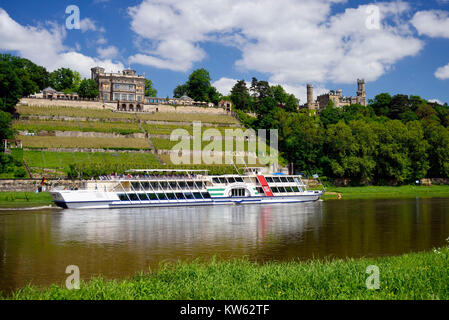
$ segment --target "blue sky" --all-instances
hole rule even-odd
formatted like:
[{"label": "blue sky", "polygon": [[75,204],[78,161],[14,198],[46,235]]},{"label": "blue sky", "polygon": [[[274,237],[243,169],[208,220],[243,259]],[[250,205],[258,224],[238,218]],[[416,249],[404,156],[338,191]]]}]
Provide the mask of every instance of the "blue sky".
[{"label": "blue sky", "polygon": [[[305,101],[305,84],[313,83],[317,94],[333,89],[342,89],[345,95],[355,95],[357,78],[366,78],[368,98],[382,92],[414,94],[427,98],[449,103],[449,0],[406,1],[302,0],[239,0],[157,0],[124,1],[120,0],[68,1],[9,1],[0,0],[0,50],[23,56],[51,70],[64,66],[71,67],[87,77],[91,66],[102,65],[109,71],[119,71],[129,66],[152,79],[160,97],[172,96],[173,88],[187,80],[188,75],[195,69],[205,67],[210,73],[214,84],[225,95],[237,78],[250,81],[253,76],[281,85]],[[80,30],[66,29],[66,9],[71,4],[80,8]]]}]

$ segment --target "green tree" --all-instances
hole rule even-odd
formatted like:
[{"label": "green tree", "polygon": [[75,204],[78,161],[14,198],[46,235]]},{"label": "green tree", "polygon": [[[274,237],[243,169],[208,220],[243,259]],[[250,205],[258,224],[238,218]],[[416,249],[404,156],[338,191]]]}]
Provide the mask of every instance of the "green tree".
[{"label": "green tree", "polygon": [[386,93],[382,93],[380,94],[375,96],[374,100],[370,100],[370,104],[369,104],[373,109],[376,115],[379,116],[387,116],[390,112],[390,106],[392,98],[390,94]]},{"label": "green tree", "polygon": [[174,90],[174,97],[176,98],[180,98],[185,95],[187,94],[187,85],[185,84],[183,85],[178,85]]},{"label": "green tree", "polygon": [[80,84],[79,87],[78,93],[80,97],[85,98],[93,99],[98,97],[99,93],[98,86],[96,82],[94,80],[90,79],[83,79]]},{"label": "green tree", "polygon": [[201,68],[192,72],[187,83],[187,95],[196,101],[200,101],[209,102],[210,98],[209,96],[211,84],[210,85],[211,78],[209,72],[203,68]]},{"label": "green tree", "polygon": [[391,119],[400,119],[400,115],[408,111],[412,110],[409,99],[407,95],[400,94],[393,96],[393,97],[390,104],[390,111],[388,115]]},{"label": "green tree", "polygon": [[252,98],[250,94],[246,83],[244,80],[240,80],[235,84],[231,90],[231,94],[230,96],[231,100],[235,107],[235,108],[243,111],[246,112],[252,111]]},{"label": "green tree", "polygon": [[157,95],[157,91],[154,87],[153,89],[153,84],[151,80],[147,79],[145,79],[145,96],[150,97],[156,97]]},{"label": "green tree", "polygon": [[76,83],[76,78],[75,73],[71,70],[67,68],[61,68],[54,71],[50,74],[51,85],[54,89],[58,91],[73,90],[73,88]]},{"label": "green tree", "polygon": [[12,138],[13,134],[13,132],[11,128],[11,114],[3,111],[0,111],[0,140]]},{"label": "green tree", "polygon": [[22,96],[23,89],[22,84],[13,67],[11,63],[6,61],[0,61],[0,110],[2,110],[10,113],[14,113],[16,104],[17,104]]}]

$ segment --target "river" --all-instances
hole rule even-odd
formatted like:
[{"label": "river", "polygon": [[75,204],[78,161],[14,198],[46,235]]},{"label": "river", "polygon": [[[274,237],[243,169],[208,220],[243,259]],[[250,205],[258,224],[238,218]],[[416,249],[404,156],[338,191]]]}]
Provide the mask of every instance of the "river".
[{"label": "river", "polygon": [[387,256],[426,250],[445,245],[449,234],[449,199],[429,198],[430,199],[340,200],[303,204],[259,205],[233,205],[216,207],[97,210],[82,211],[45,209],[35,210],[0,210],[0,290],[5,293],[32,283],[37,285],[62,284],[68,275],[64,273],[68,265],[75,265],[79,267],[82,279],[89,279],[93,276],[102,275],[106,278],[125,278],[143,270],[156,269],[162,262],[191,261],[198,258],[206,260],[213,256],[221,260],[246,256],[253,261],[286,261],[328,257],[333,258]]}]

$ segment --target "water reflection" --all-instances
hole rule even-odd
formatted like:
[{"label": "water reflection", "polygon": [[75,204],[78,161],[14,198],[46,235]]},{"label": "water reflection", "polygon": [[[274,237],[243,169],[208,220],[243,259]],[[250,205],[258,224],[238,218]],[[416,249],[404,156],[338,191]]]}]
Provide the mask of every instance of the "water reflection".
[{"label": "water reflection", "polygon": [[100,273],[107,277],[126,277],[138,271],[157,267],[161,261],[191,260],[199,258],[207,259],[214,255],[221,259],[245,256],[256,261],[303,259],[326,257],[352,257],[394,255],[412,251],[424,250],[444,245],[449,233],[449,199],[417,199],[391,200],[362,200],[321,202],[305,204],[295,204],[178,208],[130,209],[78,211],[72,210],[58,211],[42,210],[34,212],[26,211],[0,212],[0,290],[7,290],[23,286],[31,281],[38,284],[62,283],[65,279],[65,269],[67,265],[79,265],[84,280]]}]

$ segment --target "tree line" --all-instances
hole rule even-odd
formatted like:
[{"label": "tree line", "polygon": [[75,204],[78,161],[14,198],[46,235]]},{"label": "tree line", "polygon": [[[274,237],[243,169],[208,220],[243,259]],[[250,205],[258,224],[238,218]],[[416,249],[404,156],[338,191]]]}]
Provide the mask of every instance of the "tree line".
[{"label": "tree line", "polygon": [[[353,184],[368,183],[382,184],[389,183],[410,183],[422,178],[449,178],[449,108],[447,104],[442,105],[427,101],[418,96],[400,94],[393,96],[387,93],[378,94],[366,107],[358,104],[337,108],[331,102],[319,113],[295,107],[293,98],[283,93],[279,87],[270,87],[266,82],[258,83],[256,78],[249,90],[243,80],[238,81],[232,89],[231,96],[236,114],[249,128],[279,129],[279,150],[283,158],[294,165],[299,171],[315,172],[330,179],[341,178],[350,178]],[[248,115],[248,111],[254,112],[256,117]]]}]

